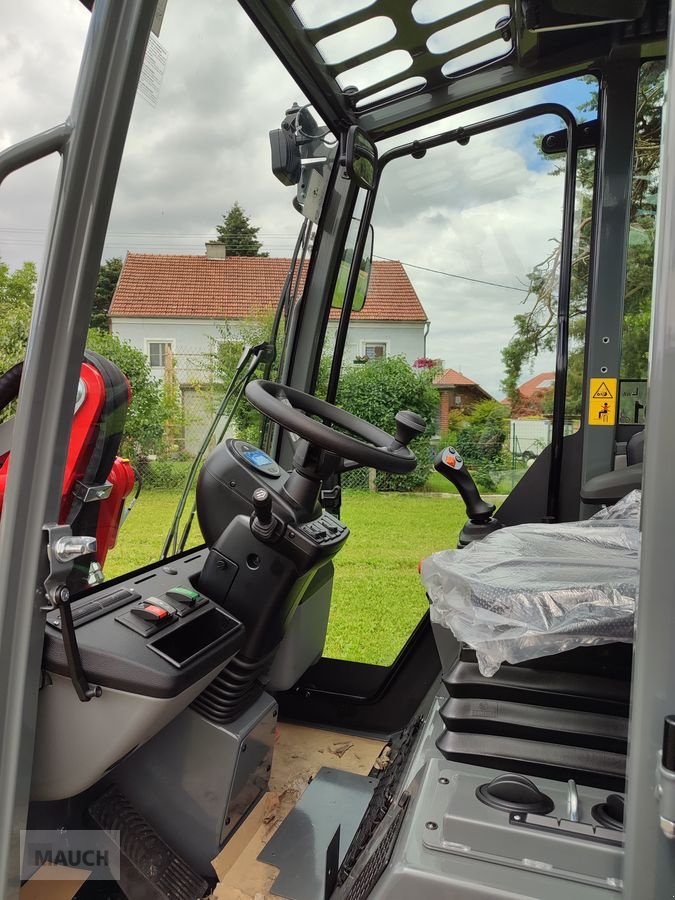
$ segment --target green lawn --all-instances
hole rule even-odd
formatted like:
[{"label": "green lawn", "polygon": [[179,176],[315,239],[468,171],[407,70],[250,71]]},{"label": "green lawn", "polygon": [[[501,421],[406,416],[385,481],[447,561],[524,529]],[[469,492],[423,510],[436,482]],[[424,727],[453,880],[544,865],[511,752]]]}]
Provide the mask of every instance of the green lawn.
[{"label": "green lawn", "polygon": [[[326,650],[326,656],[382,664],[390,664],[428,605],[417,572],[418,561],[434,551],[453,547],[465,518],[464,509],[458,498],[416,494],[376,493],[345,491],[341,517],[352,531],[346,545],[336,559],[336,574]],[[178,497],[176,491],[145,491],[121,531],[117,546],[108,557],[105,568],[106,576],[112,577],[149,563],[158,558]],[[192,544],[198,543],[201,538],[195,521]]]}]

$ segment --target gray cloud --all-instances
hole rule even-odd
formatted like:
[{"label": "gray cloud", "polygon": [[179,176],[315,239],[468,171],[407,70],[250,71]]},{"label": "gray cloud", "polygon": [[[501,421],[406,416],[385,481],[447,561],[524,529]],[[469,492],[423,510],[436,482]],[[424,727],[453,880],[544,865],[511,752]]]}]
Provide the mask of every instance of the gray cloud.
[{"label": "gray cloud", "polygon": [[[296,85],[234,0],[200,0],[199,4],[169,0],[160,39],[169,54],[158,106],[137,98],[116,192],[104,258],[134,250],[158,253],[203,252],[203,243],[236,199],[260,228],[265,247],[272,255],[288,256],[301,220],[291,207],[293,189],[283,188],[270,172],[268,136],[292,101],[303,99]],[[423,161],[403,160],[391,166],[375,211],[375,254],[431,268],[513,285],[523,284],[530,268],[548,253],[549,239],[559,233],[562,181],[531,165],[531,127],[520,126],[474,139],[466,148],[455,146],[431,151]],[[77,0],[46,4],[40,0],[25,0],[20,4],[6,4],[0,38],[0,148],[63,120],[69,108],[90,15]],[[428,351],[460,368],[497,394],[503,370],[499,353],[512,331],[512,322],[524,295],[409,268],[409,274],[432,321]],[[41,258],[58,161],[50,159],[9,178],[0,191],[0,256],[12,266]],[[524,98],[512,98],[453,118],[452,127],[513,109],[542,98],[543,92],[532,92]],[[325,17],[323,0],[303,0],[305,13]],[[439,131],[437,122],[408,135],[405,140]],[[551,365],[547,355],[539,368]]]}]

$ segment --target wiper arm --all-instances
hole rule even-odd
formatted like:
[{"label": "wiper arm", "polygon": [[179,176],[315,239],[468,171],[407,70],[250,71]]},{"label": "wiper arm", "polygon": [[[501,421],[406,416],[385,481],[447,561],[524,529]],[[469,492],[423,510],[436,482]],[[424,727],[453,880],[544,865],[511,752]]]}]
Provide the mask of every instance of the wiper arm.
[{"label": "wiper arm", "polygon": [[[268,341],[257,345],[245,347],[229,385],[224,394],[218,409],[191,466],[168,533],[163,546],[160,558],[164,559],[170,552],[175,553],[179,552],[177,541],[178,529],[197,471],[231,399],[235,395],[231,410],[218,440],[222,441],[236,411],[246,386],[251,379],[260,363],[267,360],[269,356],[274,356],[275,346]],[[187,538],[194,513],[194,507],[181,540],[181,550]],[[244,378],[240,377],[245,370]]]}]

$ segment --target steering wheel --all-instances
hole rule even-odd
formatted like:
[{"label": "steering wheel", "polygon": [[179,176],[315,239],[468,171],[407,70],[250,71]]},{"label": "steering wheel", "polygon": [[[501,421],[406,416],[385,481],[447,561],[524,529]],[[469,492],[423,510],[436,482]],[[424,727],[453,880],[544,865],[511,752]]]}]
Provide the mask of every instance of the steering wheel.
[{"label": "steering wheel", "polygon": [[[336,406],[296,389],[265,380],[255,380],[248,384],[245,391],[246,397],[255,408],[285,428],[321,448],[368,467],[394,474],[402,474],[412,471],[416,465],[416,458],[406,445],[412,436],[424,429],[424,421],[413,413],[405,413],[405,417],[415,417],[408,423],[399,422],[396,437]],[[349,431],[351,435],[345,434],[311,418],[317,416],[337,427]],[[406,425],[413,427],[410,435]]]}]

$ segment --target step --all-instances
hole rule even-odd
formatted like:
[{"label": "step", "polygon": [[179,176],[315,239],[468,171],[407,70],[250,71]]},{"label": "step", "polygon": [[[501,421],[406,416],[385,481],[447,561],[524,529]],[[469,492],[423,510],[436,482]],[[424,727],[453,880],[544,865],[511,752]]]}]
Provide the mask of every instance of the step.
[{"label": "step", "polygon": [[589,748],[580,748],[509,737],[481,734],[468,734],[445,730],[435,744],[446,759],[495,769],[502,771],[518,772],[533,778],[538,776],[565,781],[573,779],[580,784],[623,793],[625,789],[626,755]]},{"label": "step", "polygon": [[442,680],[450,696],[457,698],[484,699],[529,704],[535,706],[591,712],[627,717],[629,710],[630,684],[626,682],[602,677],[526,668],[519,666],[502,666],[495,675],[489,678],[481,675],[477,664],[460,660]]},{"label": "step", "polygon": [[440,709],[440,714],[448,731],[476,734],[486,734],[610,751],[626,755],[627,750],[628,719],[623,717],[573,710],[534,706],[529,704],[482,699],[450,697]]}]

